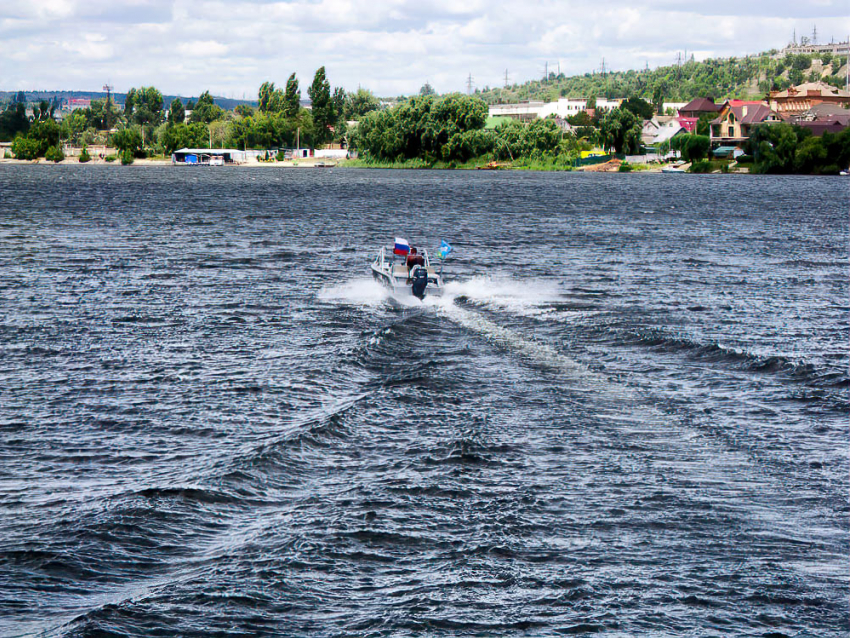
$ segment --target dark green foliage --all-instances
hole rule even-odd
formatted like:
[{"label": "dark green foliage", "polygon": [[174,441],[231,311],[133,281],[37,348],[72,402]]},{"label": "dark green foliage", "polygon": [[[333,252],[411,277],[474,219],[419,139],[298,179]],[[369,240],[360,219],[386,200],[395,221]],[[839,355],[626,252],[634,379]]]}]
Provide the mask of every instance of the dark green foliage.
[{"label": "dark green foliage", "polygon": [[106,100],[92,100],[90,107],[83,111],[90,126],[99,130],[108,130],[114,127],[118,120],[120,115],[112,99],[107,104]]},{"label": "dark green foliage", "polygon": [[715,119],[717,119],[717,113],[702,113],[699,117],[696,124],[696,135],[710,136],[710,123]]},{"label": "dark green foliage", "polygon": [[420,88],[419,95],[423,97],[427,96],[436,95],[435,89],[431,86],[429,82],[425,81],[427,82]]},{"label": "dark green foliage", "polygon": [[53,120],[55,111],[55,105],[51,105],[51,103],[46,100],[39,101],[38,107],[34,108],[33,116],[36,121],[41,122],[49,120]]},{"label": "dark green foliage", "polygon": [[128,152],[132,155],[136,155],[140,157],[144,156],[142,149],[142,137],[139,129],[122,129],[112,135],[111,142],[113,146],[121,152],[123,158],[123,153]]},{"label": "dark green foliage", "polygon": [[547,155],[557,155],[562,137],[562,133],[553,121],[536,119],[528,124],[515,120],[503,123],[496,128],[493,144],[493,151],[497,159],[514,159],[522,157],[539,159]]},{"label": "dark green foliage", "polygon": [[651,119],[655,112],[655,110],[650,103],[638,97],[631,97],[624,101],[620,106],[621,109],[625,109],[633,113],[638,118],[642,120]]},{"label": "dark green foliage", "polygon": [[288,79],[283,99],[283,103],[282,107],[284,115],[289,118],[295,118],[299,113],[301,109],[300,101],[301,97],[301,93],[299,87],[299,83],[295,73],[292,73]]},{"label": "dark green foliage", "polygon": [[275,89],[274,83],[268,82],[264,82],[260,87],[258,93],[258,107],[259,111],[264,113],[271,112],[275,112],[280,109],[282,97],[280,91]]},{"label": "dark green foliage", "polygon": [[338,121],[343,114],[347,99],[347,95],[345,91],[342,87],[336,87],[333,92],[332,99],[334,107],[334,111],[337,117]]},{"label": "dark green foliage", "polygon": [[379,108],[379,100],[369,91],[358,87],[356,92],[347,94],[345,103],[343,109],[343,117],[347,120],[358,120],[363,116],[368,113]]},{"label": "dark green foliage", "polygon": [[707,157],[711,145],[709,136],[693,134],[691,135],[678,135],[672,138],[671,143],[671,148],[680,152],[683,160],[690,162],[694,162]]},{"label": "dark green foliage", "polygon": [[826,133],[820,138],[813,137],[809,130],[783,123],[756,126],[748,142],[748,147],[754,158],[753,172],[766,173],[836,174],[850,165],[850,127],[837,134]]},{"label": "dark green foliage", "polygon": [[636,154],[640,151],[641,137],[641,121],[630,111],[622,108],[613,109],[604,115],[600,123],[600,128],[599,132],[604,149],[613,149],[618,153]]},{"label": "dark green foliage", "polygon": [[131,165],[134,161],[134,154],[132,150],[129,149],[122,151],[119,155],[122,165]]},{"label": "dark green foliage", "polygon": [[9,106],[0,114],[0,141],[11,141],[17,134],[26,134],[30,127],[30,123],[27,117],[25,104],[18,102],[7,105]]},{"label": "dark green foliage", "polygon": [[251,105],[247,104],[240,104],[235,107],[234,112],[241,117],[249,117],[254,115],[255,111]]},{"label": "dark green foliage", "polygon": [[325,69],[322,65],[316,72],[313,82],[308,90],[312,105],[312,115],[314,126],[314,140],[317,145],[322,144],[331,138],[332,133],[329,129],[337,123],[337,116],[334,101],[331,96],[330,84],[326,77]]},{"label": "dark green foliage", "polygon": [[185,122],[185,109],[182,102],[179,98],[175,98],[171,103],[167,120],[169,125],[181,124]]},{"label": "dark green foliage", "polygon": [[20,136],[14,139],[11,146],[11,150],[16,159],[25,160],[34,160],[41,156],[44,152],[39,141],[28,137]]},{"label": "dark green foliage", "polygon": [[49,147],[45,153],[45,159],[57,163],[62,162],[65,158],[64,153],[59,145]]},{"label": "dark green foliage", "polygon": [[87,146],[83,146],[83,147],[79,156],[79,163],[86,163],[90,161],[91,159],[90,155],[87,150]]},{"label": "dark green foliage", "polygon": [[632,172],[634,167],[630,164],[627,162],[622,162],[618,168],[618,172]]},{"label": "dark green foliage", "polygon": [[115,155],[108,155],[104,157],[104,161],[108,163],[116,162],[115,161],[119,158]]},{"label": "dark green foliage", "polygon": [[44,156],[51,147],[57,147],[59,143],[60,131],[59,125],[51,119],[36,121],[30,126],[26,136],[20,135],[13,140],[11,149],[17,158],[29,160]]},{"label": "dark green foliage", "polygon": [[187,124],[183,123],[167,126],[163,132],[160,139],[160,143],[165,151],[169,154],[181,148],[206,148],[209,144],[209,129],[204,123],[197,123]]},{"label": "dark green foliage", "polygon": [[[371,112],[362,119],[352,138],[353,143],[373,159],[390,161],[418,158],[423,158],[429,161],[458,159],[481,142],[479,138],[463,135],[469,131],[475,131],[483,128],[487,115],[487,107],[480,99],[454,94],[441,99],[431,97],[415,97],[389,110]],[[444,147],[452,140],[449,150],[444,153]]]},{"label": "dark green foliage", "polygon": [[221,108],[214,104],[214,100],[209,91],[205,91],[199,98],[192,111],[190,119],[191,123],[208,123],[224,118],[224,112]]}]

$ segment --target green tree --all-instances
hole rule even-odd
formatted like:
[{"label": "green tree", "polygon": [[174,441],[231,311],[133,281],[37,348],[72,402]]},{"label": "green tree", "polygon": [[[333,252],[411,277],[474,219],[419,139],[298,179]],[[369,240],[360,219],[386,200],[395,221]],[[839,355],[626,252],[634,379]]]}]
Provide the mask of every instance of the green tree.
[{"label": "green tree", "polygon": [[20,102],[14,102],[9,104],[6,108],[0,115],[0,141],[8,142],[12,140],[16,135],[23,134],[25,135],[29,129],[30,123],[27,117],[25,104]]},{"label": "green tree", "polygon": [[136,156],[144,156],[142,149],[142,136],[140,130],[136,128],[126,128],[120,130],[113,134],[111,139],[112,145],[122,153],[128,152]]},{"label": "green tree", "polygon": [[648,102],[638,97],[631,97],[623,102],[620,106],[621,109],[625,109],[633,113],[638,119],[645,120],[651,119],[655,111],[652,105]]},{"label": "green tree", "polygon": [[135,99],[136,89],[132,87],[127,93],[125,97],[124,106],[124,116],[127,121],[130,121],[132,118],[135,105]]},{"label": "green tree", "polygon": [[326,77],[324,65],[317,70],[312,83],[308,91],[312,104],[312,115],[315,128],[315,144],[320,145],[326,142],[331,136],[330,128],[335,125],[337,120],[334,103],[331,97],[330,84]]},{"label": "green tree", "polygon": [[426,83],[421,87],[419,91],[419,95],[423,97],[428,96],[436,95],[436,92],[427,80]]},{"label": "green tree", "polygon": [[18,136],[12,141],[11,150],[16,159],[27,160],[32,160],[36,159],[42,155],[44,151],[41,150],[41,146],[38,140],[23,136]]},{"label": "green tree", "polygon": [[185,122],[185,110],[182,101],[178,98],[175,97],[172,101],[170,107],[167,120],[169,125],[181,124]]},{"label": "green tree", "polygon": [[[137,90],[132,88],[128,94],[128,98],[132,93],[132,105],[130,114],[133,122],[143,126],[156,126],[164,121],[163,108],[163,97],[160,91],[153,87],[143,87]],[[127,103],[125,100],[125,117],[127,113]]]},{"label": "green tree", "polygon": [[204,91],[199,97],[195,105],[190,118],[191,123],[208,123],[224,118],[224,112],[220,107],[214,104],[214,100],[209,91]]},{"label": "green tree", "polygon": [[359,87],[355,92],[347,94],[345,104],[343,108],[343,115],[346,120],[358,120],[367,113],[376,110],[379,106],[379,102],[372,92]]},{"label": "green tree", "polygon": [[342,118],[347,99],[347,95],[345,91],[342,87],[336,87],[333,92],[332,99],[337,122]]},{"label": "green tree", "polygon": [[207,125],[200,123],[192,123],[188,124],[182,123],[171,126],[167,126],[160,137],[160,143],[165,151],[169,154],[180,148],[204,148],[208,146],[209,142],[209,133]]},{"label": "green tree", "polygon": [[616,108],[605,114],[600,123],[600,135],[604,148],[614,150],[618,153],[635,154],[640,151],[641,131],[641,123],[631,111],[620,108]]},{"label": "green tree", "polygon": [[86,163],[90,161],[91,157],[88,151],[86,146],[84,145],[79,156],[79,163]]},{"label": "green tree", "polygon": [[289,118],[295,118],[299,113],[301,109],[301,93],[299,87],[299,83],[295,73],[292,73],[287,81],[283,101],[283,114]]},{"label": "green tree", "polygon": [[268,82],[263,82],[260,87],[258,93],[258,108],[260,112],[266,113],[273,110],[272,108],[274,100],[275,91],[275,87],[274,83]]}]

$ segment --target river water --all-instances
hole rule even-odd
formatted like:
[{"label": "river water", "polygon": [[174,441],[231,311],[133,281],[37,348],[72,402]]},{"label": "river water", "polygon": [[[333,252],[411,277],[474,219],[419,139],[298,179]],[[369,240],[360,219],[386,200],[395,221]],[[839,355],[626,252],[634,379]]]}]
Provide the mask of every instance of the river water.
[{"label": "river water", "polygon": [[[841,178],[270,169],[60,166],[0,167],[0,636],[470,636],[475,635],[846,636],[848,631],[848,188]],[[446,299],[398,307],[368,278],[368,258],[397,234],[433,251],[443,238],[455,246],[444,273],[450,282]]]}]

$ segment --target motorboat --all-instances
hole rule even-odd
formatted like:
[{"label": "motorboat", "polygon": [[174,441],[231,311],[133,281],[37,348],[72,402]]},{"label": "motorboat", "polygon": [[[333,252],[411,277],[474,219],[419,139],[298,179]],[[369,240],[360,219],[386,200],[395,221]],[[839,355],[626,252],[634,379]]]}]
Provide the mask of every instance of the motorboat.
[{"label": "motorboat", "polygon": [[441,273],[442,268],[438,271],[432,263],[428,251],[423,249],[420,253],[422,265],[407,266],[407,251],[398,249],[398,243],[393,247],[382,247],[371,263],[371,270],[374,279],[390,290],[394,297],[407,297],[412,296],[423,300],[425,296],[441,296],[444,289]]},{"label": "motorboat", "polygon": [[682,168],[674,166],[666,166],[661,169],[661,173],[686,173],[687,171]]}]

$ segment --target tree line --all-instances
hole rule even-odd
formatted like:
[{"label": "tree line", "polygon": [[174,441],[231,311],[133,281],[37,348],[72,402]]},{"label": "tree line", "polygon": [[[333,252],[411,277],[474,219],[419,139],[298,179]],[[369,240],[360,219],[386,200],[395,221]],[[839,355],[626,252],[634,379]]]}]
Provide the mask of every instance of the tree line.
[{"label": "tree line", "polygon": [[176,97],[166,110],[162,93],[154,87],[130,88],[121,107],[111,99],[93,100],[88,108],[74,110],[59,122],[55,119],[56,105],[44,101],[28,113],[22,94],[18,94],[0,113],[0,141],[14,141],[12,151],[18,158],[31,159],[45,156],[49,149],[61,149],[60,141],[79,146],[108,145],[118,149],[122,161],[129,163],[133,158],[166,154],[183,147],[229,147],[243,149],[268,149],[294,145],[297,141],[303,146],[317,146],[346,138],[346,121],[356,120],[379,107],[378,98],[365,88],[348,94],[340,87],[332,89],[324,67],[320,67],[307,89],[312,108],[304,108],[298,79],[294,73],[289,76],[284,88],[276,88],[274,82],[264,82],[258,90],[258,108],[243,103],[229,112],[218,106],[209,91],[202,93],[197,100],[185,104]]}]

